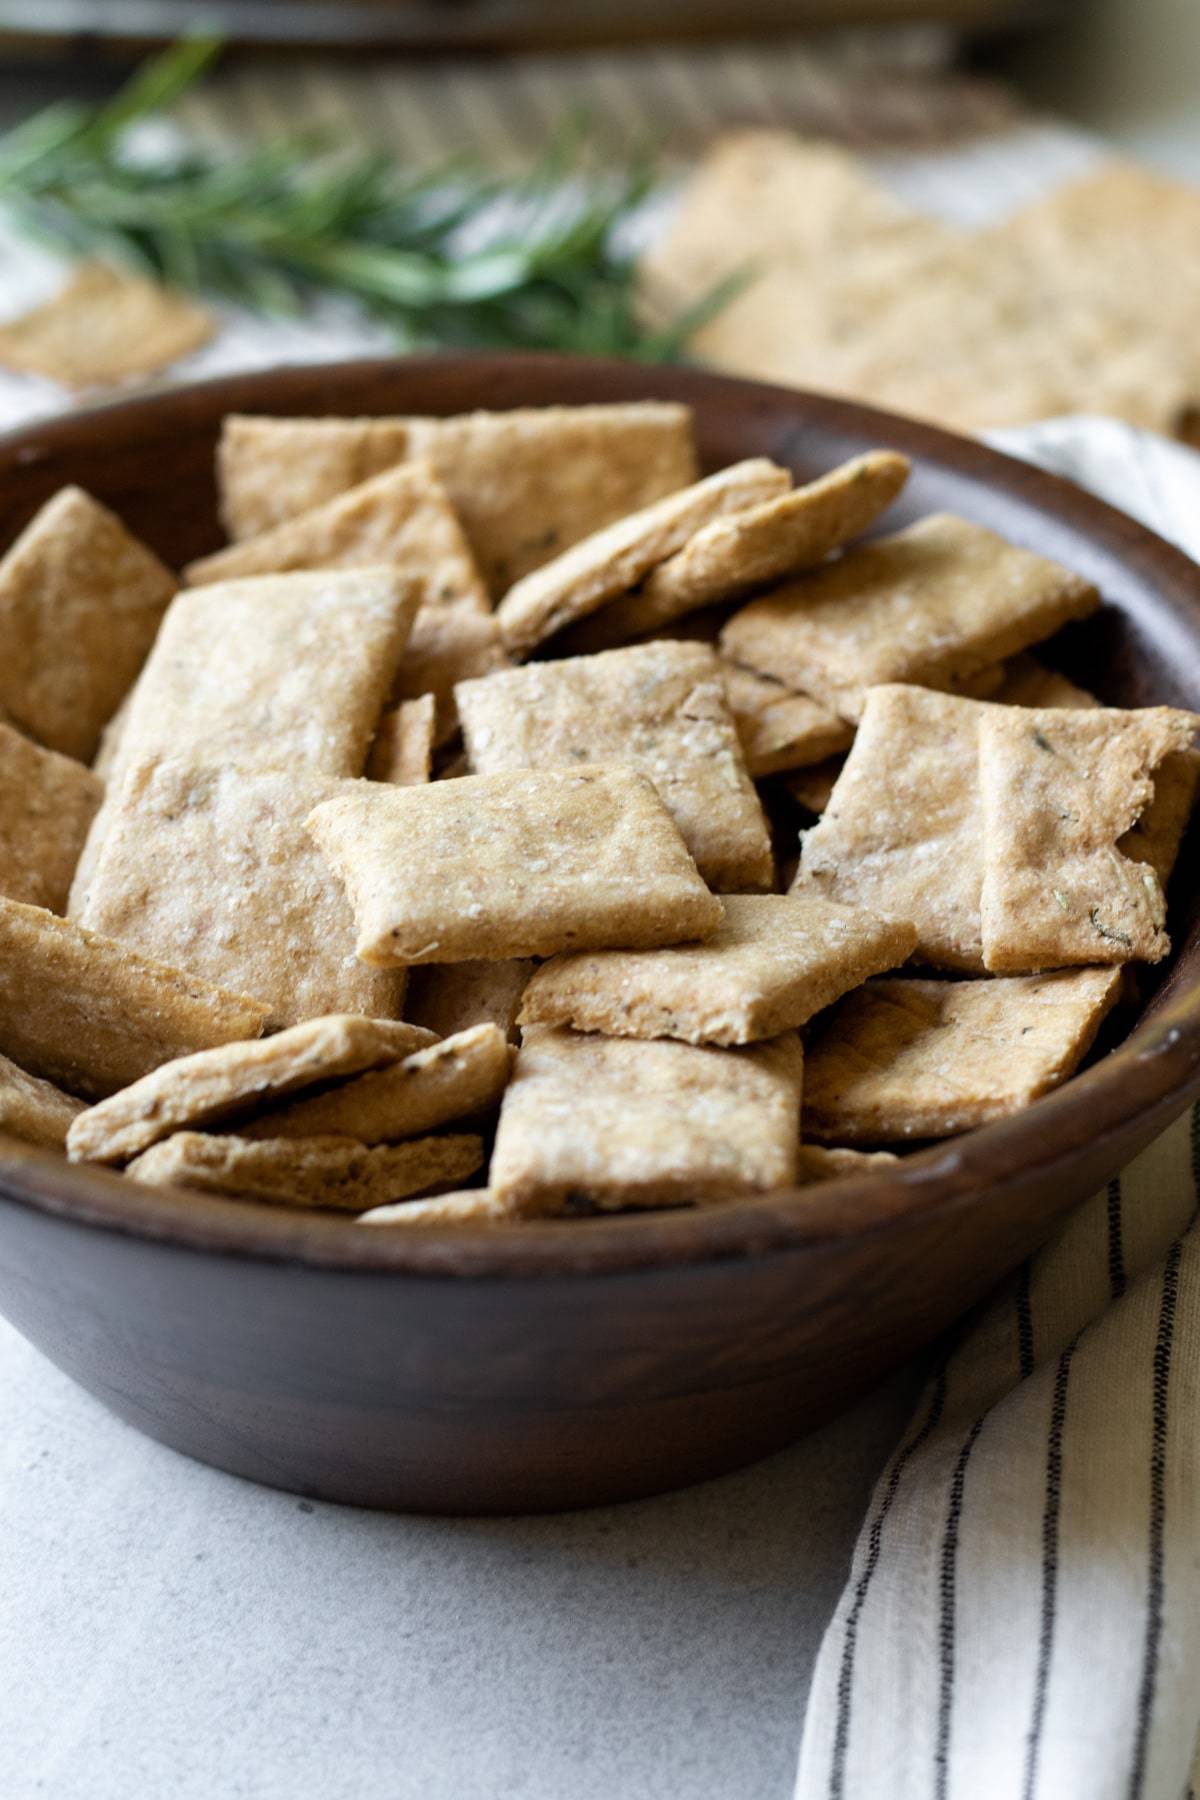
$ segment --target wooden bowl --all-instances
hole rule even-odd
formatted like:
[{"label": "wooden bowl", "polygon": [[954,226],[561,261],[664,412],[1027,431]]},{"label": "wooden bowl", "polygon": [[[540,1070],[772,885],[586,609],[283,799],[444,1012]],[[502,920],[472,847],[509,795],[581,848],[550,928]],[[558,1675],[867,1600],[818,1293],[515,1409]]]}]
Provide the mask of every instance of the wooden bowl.
[{"label": "wooden bowl", "polygon": [[[1194,890],[1186,861],[1173,886],[1176,954],[1125,1042],[1027,1112],[914,1156],[896,1171],[710,1210],[473,1230],[369,1231],[343,1220],[146,1188],[0,1139],[0,1306],[28,1339],[115,1411],[161,1441],[231,1472],[321,1499],[433,1512],[493,1513],[581,1506],[640,1496],[720,1473],[776,1449],[850,1401],[963,1312],[1200,1093],[1200,940],[1178,898]],[[289,414],[456,413],[470,408],[665,397],[693,405],[706,466],[769,454],[805,478],[873,445],[895,445],[916,463],[898,517],[949,508],[1062,561],[1100,584],[1104,609],[1065,639],[1069,670],[1117,704],[1169,701],[1200,708],[1200,573],[1182,554],[1071,485],[949,434],[854,405],[695,372],[538,357],[357,362],[237,377],[123,402],[19,432],[0,442],[0,543],[64,482],[78,482],[113,507],[173,565],[217,547],[212,454],[223,414],[236,409]]]}]

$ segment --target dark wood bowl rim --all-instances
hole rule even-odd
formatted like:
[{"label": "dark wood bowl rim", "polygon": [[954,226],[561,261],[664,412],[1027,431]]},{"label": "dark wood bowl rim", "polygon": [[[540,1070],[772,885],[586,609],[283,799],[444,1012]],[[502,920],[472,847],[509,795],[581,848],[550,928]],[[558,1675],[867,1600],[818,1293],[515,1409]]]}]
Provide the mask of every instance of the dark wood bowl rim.
[{"label": "dark wood bowl rim", "polygon": [[[791,1251],[869,1232],[897,1232],[914,1213],[942,1213],[949,1229],[965,1209],[989,1204],[989,1194],[1062,1169],[1141,1119],[1167,1124],[1200,1092],[1200,932],[1192,931],[1149,1011],[1126,1040],[1099,1063],[1023,1112],[916,1154],[887,1174],[856,1177],[696,1211],[477,1228],[369,1229],[329,1214],[301,1214],[256,1204],[139,1187],[106,1170],[84,1167],[0,1137],[0,1197],[86,1224],[197,1251],[331,1268],[440,1277],[551,1278],[620,1271],[647,1273],[673,1265]],[[691,369],[647,370],[646,385],[655,397],[695,400],[703,394],[745,403],[756,398],[802,410],[807,420],[902,450],[913,459],[1005,490],[1058,516],[1140,570],[1200,621],[1200,569],[1171,545],[1073,484],[953,433],[859,404]],[[0,453],[68,451],[80,420],[124,419],[180,404],[197,395],[217,401],[221,411],[282,409],[289,389],[301,395],[317,374],[364,383],[395,368],[393,358],[275,369],[170,388],[38,422],[0,437]],[[629,377],[628,365],[589,359],[533,356],[501,360],[543,378],[556,369],[586,376],[601,398],[606,377]],[[422,374],[446,358],[406,358],[407,366]],[[501,358],[463,358],[485,376]]]}]

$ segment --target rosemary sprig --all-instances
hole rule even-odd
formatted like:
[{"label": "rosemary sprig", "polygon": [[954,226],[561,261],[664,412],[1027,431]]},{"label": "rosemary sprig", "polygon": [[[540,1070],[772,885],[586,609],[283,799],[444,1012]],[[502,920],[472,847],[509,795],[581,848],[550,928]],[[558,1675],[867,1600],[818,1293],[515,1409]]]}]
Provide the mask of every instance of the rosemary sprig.
[{"label": "rosemary sprig", "polygon": [[132,130],[173,103],[210,66],[220,47],[213,41],[191,39],[148,62],[116,97],[99,105],[69,102],[50,106],[0,139],[0,203],[22,227],[62,247],[127,263],[171,285],[273,312],[298,310],[319,292],[348,297],[393,327],[404,345],[539,348],[672,360],[682,355],[691,336],[741,285],[728,280],[662,329],[649,329],[637,316],[633,254],[626,243],[628,221],[652,187],[652,165],[643,157],[614,177],[588,173],[580,128],[567,129],[524,178],[503,183],[463,160],[414,176],[380,153],[340,150],[310,136],[282,138],[227,158],[197,146],[148,152]]}]

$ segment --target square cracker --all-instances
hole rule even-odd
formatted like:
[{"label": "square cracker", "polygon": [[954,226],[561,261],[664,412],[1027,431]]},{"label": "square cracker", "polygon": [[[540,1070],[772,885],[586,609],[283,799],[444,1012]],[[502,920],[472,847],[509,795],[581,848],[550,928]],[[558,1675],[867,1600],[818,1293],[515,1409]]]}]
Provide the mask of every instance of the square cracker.
[{"label": "square cracker", "polygon": [[409,1227],[509,1223],[511,1217],[488,1188],[475,1188],[455,1191],[428,1198],[377,1208],[360,1216],[356,1222],[360,1225]]},{"label": "square cracker", "polygon": [[906,959],[917,941],[914,927],[827,901],[810,888],[789,896],[724,896],[725,921],[705,943],[638,952],[607,950],[560,955],[540,967],[526,988],[520,1021],[573,1026],[577,1030],[643,1038],[674,1037],[691,1043],[744,1044],[797,1028],[852,987]]},{"label": "square cracker", "polygon": [[819,823],[803,835],[800,867],[792,892],[813,887],[830,899],[910,921],[918,931],[917,959],[935,966],[981,973],[983,956],[980,910],[983,875],[982,822],[978,772],[979,726],[988,704],[913,687],[885,686],[869,692],[858,733]]},{"label": "square cracker", "polygon": [[99,1098],[125,1086],[172,1058],[235,1040],[257,1037],[266,1021],[267,1008],[256,999],[225,990],[43,910],[0,899],[0,1050],[26,1069],[79,1094]]},{"label": "square cracker", "polygon": [[[387,1019],[398,1018],[403,994],[403,975],[365,967],[354,955],[354,921],[344,893],[303,827],[311,808],[343,791],[343,782],[298,771],[249,772],[224,765],[195,764],[182,759],[155,759],[132,767],[112,807],[111,822],[89,888],[83,923],[155,955],[170,956],[224,986],[253,987],[277,1027],[342,1011]],[[379,789],[390,794],[422,790]]]},{"label": "square cracker", "polygon": [[506,412],[478,412],[445,418],[343,419],[274,419],[232,415],[225,420],[218,457],[223,519],[232,538],[241,540],[334,497],[409,456],[423,456],[433,464],[464,527],[491,594],[498,598],[510,585],[578,540],[696,480],[697,472],[690,408],[663,401],[518,409]]},{"label": "square cracker", "polygon": [[445,1038],[478,1024],[494,1023],[511,1043],[517,1040],[516,1022],[522,995],[536,965],[530,958],[501,961],[441,965],[431,964],[411,970],[405,1008],[408,1018]]},{"label": "square cracker", "polygon": [[854,738],[854,727],[808,695],[795,693],[774,679],[721,660],[726,697],[732,712],[749,774],[754,778],[819,763],[848,749]]},{"label": "square cracker", "polygon": [[427,461],[413,461],[387,471],[319,507],[287,521],[262,536],[242,542],[188,565],[184,573],[190,586],[298,570],[394,567],[402,572],[416,588],[421,606],[467,605],[482,613],[489,610],[488,598],[470,548],[448,498]]},{"label": "square cracker", "polygon": [[216,330],[213,317],[183,295],[145,278],[95,261],[80,265],[62,289],[47,301],[0,329],[0,365],[47,378],[74,389],[113,384],[159,371],[206,343]]},{"label": "square cracker", "polygon": [[69,1133],[68,1148],[72,1160],[121,1163],[182,1128],[203,1126],[240,1117],[301,1089],[397,1061],[429,1042],[431,1034],[406,1024],[343,1014],[312,1020],[262,1039],[217,1047],[173,1060],[81,1114]]},{"label": "square cracker", "polygon": [[796,1177],[803,1054],[795,1034],[737,1051],[669,1041],[613,1038],[536,1025],[525,1030],[512,1081],[504,1097],[489,1178],[491,1189],[510,1214],[531,1215],[564,1212],[583,1202],[602,1210],[701,1203],[788,1186]]},{"label": "square cracker", "polygon": [[13,723],[43,745],[86,762],[95,752],[103,727],[120,704],[146,657],[177,583],[170,571],[107,510],[78,487],[65,487],[45,504],[0,562],[0,708]]},{"label": "square cracker", "polygon": [[81,763],[39,747],[7,725],[0,723],[0,895],[58,912],[65,908],[71,879],[93,817],[103,797],[103,783]]},{"label": "square cracker", "polygon": [[944,513],[848,552],[827,567],[757,597],[731,619],[722,633],[722,649],[732,660],[771,675],[820,700],[846,719],[859,719],[869,687],[887,683],[911,683],[948,690],[1096,608],[1098,595],[1093,585],[1054,562],[1013,545],[987,529]]},{"label": "square cracker", "polygon": [[478,1136],[463,1135],[411,1140],[400,1145],[369,1147],[343,1137],[251,1140],[182,1130],[146,1151],[127,1166],[126,1175],[144,1184],[178,1186],[274,1204],[360,1212],[468,1178],[483,1164],[483,1146]]},{"label": "square cracker", "polygon": [[436,698],[431,692],[417,699],[404,702],[386,713],[380,723],[367,758],[366,774],[369,779],[401,786],[421,784],[430,781],[435,740]]},{"label": "square cracker", "polygon": [[577,627],[570,648],[583,652],[611,646],[666,626],[697,609],[742,597],[751,591],[820,565],[835,551],[859,535],[900,494],[911,468],[907,457],[881,449],[861,455],[804,486],[703,526],[677,553],[653,569],[639,588],[612,601]]},{"label": "square cracker", "polygon": [[654,567],[679,551],[698,530],[714,520],[775,497],[792,487],[789,473],[763,457],[732,465],[592,534],[511,586],[496,611],[507,649],[521,657],[550,636],[596,611],[599,607],[636,586]]},{"label": "square cracker", "polygon": [[283,1106],[274,1106],[240,1131],[249,1139],[340,1136],[371,1144],[409,1139],[495,1106],[509,1079],[512,1054],[504,1034],[495,1025],[480,1024],[452,1037],[418,1050],[389,1065]]},{"label": "square cracker", "polygon": [[1121,971],[1089,967],[1033,976],[959,981],[886,978],[870,982],[840,1002],[808,1044],[803,1121],[805,1135],[841,1143],[886,1143],[949,1136],[1020,1110],[1073,1074],[1121,991]]},{"label": "square cracker", "polygon": [[746,769],[733,719],[726,702],[721,663],[712,648],[702,644],[661,641],[563,661],[541,662],[457,686],[456,696],[468,757],[475,772],[487,775],[520,768],[541,769],[598,763],[623,764],[641,771],[653,781],[707,882],[723,891],[773,887],[774,868],[766,820]]},{"label": "square cracker", "polygon": [[51,1083],[29,1074],[8,1058],[0,1055],[0,1133],[43,1148],[63,1149],[72,1120],[84,1110],[85,1103],[68,1095]]},{"label": "square cracker", "polygon": [[644,947],[706,936],[721,922],[721,904],[704,886],[682,839],[651,782],[635,770],[597,766],[584,770],[516,771],[401,789],[363,782],[318,806],[306,824],[345,886],[358,923],[358,957],[382,969],[399,965],[546,956],[564,949],[614,945]]},{"label": "square cracker", "polygon": [[1125,711],[1103,708],[1066,710],[990,708],[980,722],[979,770],[984,836],[984,869],[981,899],[983,955],[988,970],[1020,971],[1072,964],[1159,960],[1169,951],[1162,884],[1150,864],[1123,856],[1116,847],[1154,798],[1153,771],[1172,753],[1190,754],[1200,722],[1196,715],[1166,708]]}]

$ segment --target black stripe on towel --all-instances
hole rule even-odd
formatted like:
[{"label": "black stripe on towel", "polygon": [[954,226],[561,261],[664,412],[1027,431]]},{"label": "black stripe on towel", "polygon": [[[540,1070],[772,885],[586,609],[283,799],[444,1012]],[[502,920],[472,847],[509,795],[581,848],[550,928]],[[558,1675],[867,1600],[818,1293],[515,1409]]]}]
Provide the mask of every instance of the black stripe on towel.
[{"label": "black stripe on towel", "polygon": [[948,1355],[937,1371],[928,1413],[922,1427],[897,1456],[893,1463],[885,1490],[870,1527],[867,1556],[856,1586],[846,1621],[843,1650],[836,1691],[837,1706],[830,1775],[830,1800],[844,1800],[846,1767],[850,1731],[854,1673],[859,1623],[870,1585],[881,1557],[884,1526],[895,1500],[905,1467],[929,1438],[941,1420],[946,1402]]},{"label": "black stripe on towel", "polygon": [[1121,1178],[1119,1174],[1108,1183],[1107,1194],[1108,1250],[1108,1267],[1111,1295],[1114,1300],[1121,1298],[1126,1290],[1127,1282],[1124,1259],[1123,1241],[1122,1192]]},{"label": "black stripe on towel", "polygon": [[936,1800],[945,1800],[948,1788],[949,1760],[953,1706],[957,1569],[957,1554],[967,1468],[971,1453],[983,1427],[986,1415],[981,1415],[972,1425],[954,1466],[941,1556],[939,1638],[940,1677],[937,1726],[934,1760]]},{"label": "black stripe on towel", "polygon": [[1056,1617],[1059,1531],[1062,1478],[1062,1450],[1070,1369],[1077,1339],[1073,1339],[1059,1357],[1052,1398],[1047,1445],[1045,1491],[1042,1531],[1042,1589],[1037,1668],[1031,1721],[1026,1741],[1026,1755],[1021,1800],[1033,1800],[1036,1787]]},{"label": "black stripe on towel", "polygon": [[1018,1362],[1020,1380],[1025,1380],[1032,1374],[1035,1367],[1031,1299],[1031,1285],[1032,1259],[1026,1259],[1019,1269],[1016,1280],[1015,1296],[1017,1320]]}]

